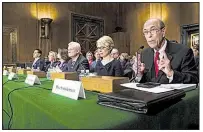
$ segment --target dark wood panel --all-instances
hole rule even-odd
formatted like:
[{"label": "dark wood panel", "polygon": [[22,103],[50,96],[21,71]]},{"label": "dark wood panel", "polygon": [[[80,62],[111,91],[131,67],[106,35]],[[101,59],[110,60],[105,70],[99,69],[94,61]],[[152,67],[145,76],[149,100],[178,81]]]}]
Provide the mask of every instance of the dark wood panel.
[{"label": "dark wood panel", "polygon": [[3,63],[11,63],[11,53],[9,52],[11,48],[10,43],[10,35],[8,34],[4,35],[3,36]]},{"label": "dark wood panel", "polygon": [[[67,48],[68,44],[71,40],[71,12],[88,15],[104,19],[104,34],[111,34],[115,32],[115,27],[119,25],[123,28],[123,31],[126,31],[129,36],[130,53],[134,54],[137,48],[143,45],[147,46],[145,39],[142,34],[142,27],[144,23],[150,16],[150,3],[120,3],[122,4],[114,3],[3,3],[3,25],[12,25],[18,28],[18,32],[19,34],[18,38],[17,53],[17,60],[24,62],[33,61],[32,54],[34,49],[39,47],[39,22],[38,18],[43,16],[49,16],[54,17],[51,26],[52,36],[50,39],[51,46],[50,46],[52,50],[57,51],[58,48]],[[169,17],[164,21],[168,27],[167,37],[168,35],[170,39],[174,39],[178,40],[180,38],[179,27],[183,24],[198,23],[199,19],[199,3],[162,3],[162,15],[165,11]],[[45,45],[43,52],[47,54],[47,50]]]},{"label": "dark wood panel", "polygon": [[[42,15],[53,16],[55,17],[51,24],[52,34],[52,38],[50,39],[51,43],[51,47],[55,52],[59,48],[67,48],[67,44],[71,41],[71,24],[70,13],[73,12],[97,17],[105,19],[105,33],[113,33],[115,26],[115,20],[116,3],[3,3],[3,25],[13,25],[19,28],[19,43],[17,51],[18,56],[17,60],[24,62],[33,60],[32,53],[34,49],[39,47],[39,35],[38,28],[39,26],[37,16],[41,17]],[[46,48],[47,47],[43,48],[43,52],[47,54]]]}]

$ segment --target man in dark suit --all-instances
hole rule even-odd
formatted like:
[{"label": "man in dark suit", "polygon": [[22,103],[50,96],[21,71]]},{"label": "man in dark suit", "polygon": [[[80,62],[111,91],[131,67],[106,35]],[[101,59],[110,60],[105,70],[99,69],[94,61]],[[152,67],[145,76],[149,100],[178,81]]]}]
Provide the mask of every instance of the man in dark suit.
[{"label": "man in dark suit", "polygon": [[88,61],[81,53],[81,47],[79,43],[75,42],[70,42],[68,45],[68,55],[71,59],[68,62],[68,71],[71,72],[75,72],[75,71],[79,73],[80,73],[81,70],[89,70],[89,65]]},{"label": "man in dark suit", "polygon": [[194,66],[195,62],[192,50],[184,45],[170,42],[166,39],[165,38],[165,26],[163,22],[161,20],[157,19],[150,19],[145,22],[143,29],[143,32],[147,42],[149,46],[150,47],[142,51],[141,58],[141,66],[140,71],[142,75],[140,82],[142,83],[147,82],[171,83],[198,83],[199,79],[198,77],[198,73],[197,69],[195,65]]},{"label": "man in dark suit", "polygon": [[39,49],[35,49],[33,53],[33,55],[34,61],[32,65],[32,69],[36,69],[42,71],[44,71],[44,67],[45,63],[43,59],[41,59],[42,51]]}]

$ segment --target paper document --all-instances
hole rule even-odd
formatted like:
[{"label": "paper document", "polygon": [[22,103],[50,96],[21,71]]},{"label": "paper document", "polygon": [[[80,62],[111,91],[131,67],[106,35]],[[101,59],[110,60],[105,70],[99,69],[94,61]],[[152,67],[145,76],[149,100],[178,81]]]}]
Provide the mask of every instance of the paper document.
[{"label": "paper document", "polygon": [[139,90],[144,91],[155,93],[160,93],[170,91],[174,89],[165,88],[162,88],[158,86],[159,87],[150,88],[146,88],[138,87],[135,85],[139,83],[124,83],[126,84],[121,84],[121,86],[125,87]]},{"label": "paper document", "polygon": [[183,89],[184,91],[188,91],[196,89],[196,84],[161,84],[161,86],[159,87],[163,88],[176,89]]},{"label": "paper document", "polygon": [[138,87],[135,85],[139,83],[123,83],[125,84],[121,84],[121,86],[125,87],[139,90],[144,91],[155,93],[160,93],[170,91],[176,89],[183,89],[184,91],[188,91],[192,90],[196,88],[196,84],[162,84],[159,86],[152,88],[146,88]]}]

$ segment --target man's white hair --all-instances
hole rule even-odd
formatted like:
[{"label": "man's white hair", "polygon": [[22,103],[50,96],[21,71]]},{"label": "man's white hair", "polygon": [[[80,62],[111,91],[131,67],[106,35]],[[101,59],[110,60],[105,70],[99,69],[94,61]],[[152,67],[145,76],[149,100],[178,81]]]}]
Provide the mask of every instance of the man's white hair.
[{"label": "man's white hair", "polygon": [[79,43],[75,42],[74,43],[73,41],[69,43],[68,46],[72,46],[73,47],[77,49],[75,50],[79,50],[77,51],[81,52],[81,47]]}]

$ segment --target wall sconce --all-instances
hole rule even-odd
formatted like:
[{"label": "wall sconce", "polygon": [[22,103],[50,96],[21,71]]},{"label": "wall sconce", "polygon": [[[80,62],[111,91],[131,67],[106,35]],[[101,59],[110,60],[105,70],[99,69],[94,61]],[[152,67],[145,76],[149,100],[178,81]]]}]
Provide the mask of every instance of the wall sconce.
[{"label": "wall sconce", "polygon": [[49,39],[50,35],[50,24],[53,20],[49,18],[41,18],[40,21],[40,38]]}]

